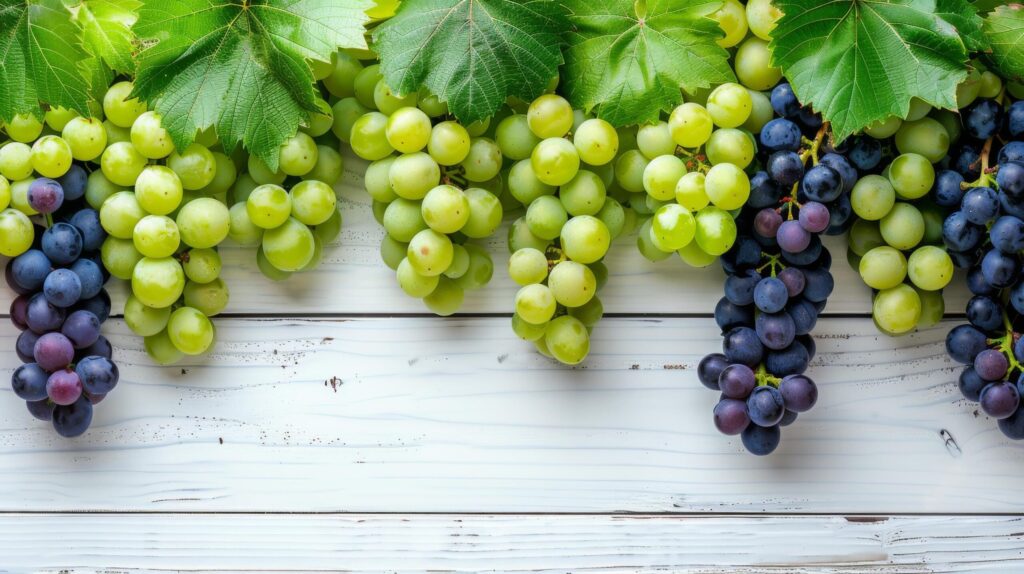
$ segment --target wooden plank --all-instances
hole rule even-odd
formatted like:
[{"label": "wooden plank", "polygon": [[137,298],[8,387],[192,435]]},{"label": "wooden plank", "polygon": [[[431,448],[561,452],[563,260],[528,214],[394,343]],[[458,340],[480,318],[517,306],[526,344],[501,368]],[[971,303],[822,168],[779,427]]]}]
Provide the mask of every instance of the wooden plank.
[{"label": "wooden plank", "polygon": [[[349,154],[346,158],[346,172],[338,188],[345,220],[339,244],[326,249],[323,264],[314,271],[296,275],[285,282],[274,283],[263,277],[256,267],[254,250],[230,246],[223,248],[224,278],[231,289],[231,301],[226,312],[253,314],[392,314],[429,312],[420,301],[406,296],[397,285],[393,273],[380,260],[379,245],[384,232],[373,218],[368,197],[361,185],[365,162]],[[648,262],[636,250],[634,237],[626,237],[617,242],[605,261],[611,273],[608,285],[601,296],[607,312],[625,314],[710,314],[721,297],[723,275],[717,264],[709,269],[691,269],[676,258],[657,263]],[[495,258],[495,277],[485,289],[467,294],[463,313],[510,313],[517,286],[508,278],[506,269],[508,257],[505,228],[485,243]],[[846,262],[845,238],[826,238],[833,255],[837,290],[827,309],[828,313],[870,313],[870,293]],[[960,314],[969,295],[960,280],[947,294],[947,309]],[[111,287],[115,310],[120,313],[127,290],[126,283],[114,280]],[[0,312],[6,312],[12,293],[0,286]]]},{"label": "wooden plank", "polygon": [[0,516],[0,571],[62,572],[97,569],[104,571],[174,571],[461,572],[557,573],[574,572],[629,573],[675,572],[732,573],[906,574],[988,572],[1018,573],[1024,568],[1024,528],[1019,517],[924,516],[879,518],[828,516],[798,517],[774,516],[606,516],[326,515],[50,514],[12,514]]},{"label": "wooden plank", "polygon": [[[961,399],[942,342],[949,324],[899,339],[880,337],[868,320],[823,320],[818,327],[819,353],[809,373],[821,383],[819,406],[785,431],[780,451],[764,459],[745,454],[736,438],[719,436],[709,414],[718,397],[698,384],[693,369],[702,355],[717,349],[721,340],[709,319],[617,319],[604,321],[595,331],[592,355],[583,368],[569,369],[554,364],[511,335],[504,319],[404,319],[331,321],[219,320],[220,342],[214,354],[171,368],[155,368],[141,351],[141,341],[115,320],[109,330],[123,374],[123,384],[98,408],[93,430],[78,440],[59,439],[46,424],[29,418],[6,384],[0,392],[0,481],[0,511],[73,510],[463,512],[665,512],[987,513],[1024,512],[1019,491],[1022,445],[1009,440],[975,406]],[[15,367],[13,327],[0,326],[0,371]]]}]

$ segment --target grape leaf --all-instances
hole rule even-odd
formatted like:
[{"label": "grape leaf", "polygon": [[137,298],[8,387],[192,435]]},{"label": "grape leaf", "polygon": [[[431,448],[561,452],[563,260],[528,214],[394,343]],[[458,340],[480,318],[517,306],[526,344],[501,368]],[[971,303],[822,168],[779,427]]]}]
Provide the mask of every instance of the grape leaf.
[{"label": "grape leaf", "polygon": [[280,144],[295,134],[298,126],[317,110],[313,75],[308,60],[328,61],[338,48],[365,48],[364,27],[369,18],[364,11],[373,4],[368,0],[176,0],[144,3],[134,30],[145,46],[139,54],[135,94],[159,112],[176,146],[180,149],[190,144],[198,131],[215,125],[221,143],[230,154],[240,143],[275,171],[278,166]]},{"label": "grape leaf", "polygon": [[991,54],[987,57],[1004,78],[1019,82],[1024,81],[1024,6],[1016,4],[1014,5],[1000,6],[987,16],[985,20],[985,31],[989,38],[991,45]]},{"label": "grape leaf", "polygon": [[26,0],[18,1],[4,0],[0,5],[0,120],[7,121],[20,113],[30,113],[41,118],[43,110],[40,104],[58,105],[88,115],[90,82],[78,65],[90,56],[80,44],[80,31],[71,18],[71,14],[61,0]]},{"label": "grape leaf", "polygon": [[985,14],[995,9],[1000,6],[1004,5],[1004,0],[973,0],[972,4],[980,14]]},{"label": "grape leaf", "polygon": [[141,4],[140,0],[85,0],[73,8],[76,20],[81,27],[83,41],[87,48],[107,66],[114,71],[127,74],[134,70],[134,63],[132,59],[134,37],[131,28],[137,18],[136,13]]},{"label": "grape leaf", "polygon": [[719,1],[681,0],[611,0],[600,2],[589,0],[570,0],[571,20],[575,28],[570,34],[563,83],[566,95],[575,106],[595,111],[599,116],[616,125],[627,125],[657,120],[661,111],[667,110],[682,102],[680,88],[690,91],[736,80],[728,61],[729,53],[715,42],[724,35],[717,23],[708,17],[722,5]]},{"label": "grape leaf", "polygon": [[978,14],[978,9],[965,0],[936,0],[936,14],[954,26],[961,38],[968,52],[976,52],[987,51],[989,47],[988,40],[983,31],[983,20]]},{"label": "grape leaf", "polygon": [[563,32],[569,27],[563,9],[553,0],[404,0],[395,16],[381,24],[373,34],[374,46],[380,57],[382,73],[388,86],[400,94],[413,93],[423,86],[447,103],[452,114],[462,122],[469,123],[491,117],[511,95],[528,101],[540,95],[555,76],[562,61]]},{"label": "grape leaf", "polygon": [[954,26],[936,14],[936,2],[928,0],[839,0],[823,3],[813,0],[774,0],[784,13],[773,33],[773,64],[780,66],[801,101],[814,107],[830,121],[837,139],[843,139],[872,123],[894,115],[906,117],[912,97],[917,97],[937,107],[956,109],[956,87],[967,75],[968,53]]}]

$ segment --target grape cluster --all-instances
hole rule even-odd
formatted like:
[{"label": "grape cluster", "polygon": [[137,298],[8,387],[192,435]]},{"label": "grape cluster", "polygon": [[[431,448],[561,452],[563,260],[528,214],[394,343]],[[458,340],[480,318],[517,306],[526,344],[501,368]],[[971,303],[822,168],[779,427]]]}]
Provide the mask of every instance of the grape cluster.
[{"label": "grape cluster", "polygon": [[104,288],[108,275],[100,262],[99,249],[106,236],[95,210],[83,205],[86,182],[85,172],[79,166],[73,166],[57,180],[40,176],[27,186],[25,197],[26,205],[46,217],[48,227],[37,235],[32,231],[29,248],[11,260],[5,268],[6,282],[18,294],[10,308],[11,320],[21,332],[16,341],[16,353],[24,364],[14,371],[11,382],[15,395],[26,401],[30,413],[41,420],[50,421],[58,434],[65,437],[79,436],[87,430],[92,420],[94,406],[113,390],[119,379],[118,367],[112,362],[112,346],[100,333],[101,325],[110,315],[110,299]]}]

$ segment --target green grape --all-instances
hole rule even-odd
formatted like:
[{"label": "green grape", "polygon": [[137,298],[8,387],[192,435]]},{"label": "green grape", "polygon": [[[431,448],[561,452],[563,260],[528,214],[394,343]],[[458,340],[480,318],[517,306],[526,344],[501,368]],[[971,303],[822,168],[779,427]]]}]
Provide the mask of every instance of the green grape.
[{"label": "green grape", "polygon": [[427,153],[416,152],[399,156],[393,161],[388,172],[389,181],[391,188],[398,196],[412,200],[420,200],[432,189],[439,184],[441,176],[440,166]]},{"label": "green grape", "polygon": [[473,244],[467,243],[463,245],[469,256],[469,263],[468,268],[464,274],[455,280],[456,284],[465,291],[474,290],[482,288],[488,284],[493,276],[494,265],[489,253],[485,249]]},{"label": "green grape", "polygon": [[361,105],[367,108],[376,110],[377,106],[374,99],[376,86],[382,79],[379,63],[364,68],[357,73],[353,81],[353,94]]},{"label": "green grape", "polygon": [[184,288],[185,278],[181,265],[172,258],[153,258],[143,257],[134,267],[131,278],[132,290],[135,296],[144,304],[151,307],[160,308],[168,307],[177,301],[181,295]]},{"label": "green grape", "polygon": [[59,106],[53,106],[44,113],[44,121],[48,127],[56,132],[61,132],[67,124],[73,119],[79,116],[79,112]]},{"label": "green grape", "polygon": [[541,284],[532,284],[522,287],[516,294],[514,302],[515,313],[525,322],[536,325],[547,323],[553,317],[557,307],[556,301],[552,292],[549,287]]},{"label": "green grape", "polygon": [[936,109],[929,115],[941,124],[945,128],[951,143],[956,143],[961,137],[963,128],[959,114],[949,110]]},{"label": "green grape", "polygon": [[137,178],[147,164],[146,158],[139,153],[132,144],[125,142],[120,142],[109,145],[101,156],[101,167],[104,174],[110,181],[118,185],[127,187],[135,184]]},{"label": "green grape", "polygon": [[862,255],[858,270],[864,282],[871,288],[880,290],[892,288],[902,283],[907,273],[907,260],[899,250],[889,246],[879,246],[871,249]]},{"label": "green grape", "polygon": [[39,137],[43,130],[43,124],[36,118],[29,114],[17,114],[8,122],[3,126],[8,135],[13,141],[23,143],[28,143],[33,141]]},{"label": "green grape", "polygon": [[741,208],[746,203],[750,193],[750,184],[749,179],[744,171],[732,164],[724,163],[713,166],[706,175],[704,189],[711,203],[720,208],[729,211]]},{"label": "green grape", "polygon": [[902,154],[913,153],[923,155],[930,163],[936,163],[946,156],[950,146],[950,136],[942,124],[931,118],[925,117],[916,121],[905,121],[895,136],[896,147]]},{"label": "green grape", "polygon": [[409,244],[397,241],[388,235],[385,235],[382,239],[380,247],[380,253],[382,261],[390,268],[397,271],[399,264],[405,259],[408,246]]},{"label": "green grape", "polygon": [[0,176],[0,211],[2,211],[10,205],[11,197],[11,190],[9,182],[2,176]]},{"label": "green grape", "polygon": [[129,191],[122,191],[114,194],[105,201],[100,210],[100,221],[103,228],[112,236],[123,239],[132,239],[135,226],[147,214],[140,205],[134,193]]},{"label": "green grape", "polygon": [[[198,143],[192,143],[182,153],[174,152],[168,157],[167,166],[177,174],[184,189],[191,190],[201,190],[212,183],[217,174],[218,163],[211,151]],[[230,159],[225,156],[225,160],[230,163]],[[232,170],[235,167],[231,163]],[[226,190],[227,186],[221,191]]]},{"label": "green grape", "polygon": [[131,142],[136,149],[142,156],[152,159],[158,159],[166,157],[174,150],[174,144],[167,130],[162,127],[161,116],[153,111],[147,111],[140,115],[131,126],[130,136]]},{"label": "green grape", "polygon": [[511,279],[521,286],[543,282],[548,276],[548,261],[543,252],[532,248],[525,248],[513,252],[508,262],[508,272]]},{"label": "green grape", "polygon": [[272,229],[278,227],[287,221],[292,212],[292,197],[281,186],[270,184],[260,186],[253,190],[246,201],[246,207],[250,221],[258,227],[265,229]]},{"label": "green grape", "polygon": [[145,305],[133,294],[129,294],[124,304],[124,319],[127,326],[138,336],[147,337],[159,334],[165,329],[172,311],[171,307],[155,308]]},{"label": "green grape", "polygon": [[313,169],[318,159],[318,151],[315,141],[307,134],[300,131],[283,143],[280,148],[280,171],[286,175],[297,176],[303,176]]},{"label": "green grape", "polygon": [[130,280],[136,265],[143,257],[135,247],[132,239],[126,239],[108,236],[101,247],[101,258],[103,265],[114,277],[124,280]]},{"label": "green grape", "polygon": [[553,94],[544,94],[533,101],[530,105],[527,112],[528,125],[530,129],[540,139],[552,138],[560,138],[570,131],[573,125],[573,111],[569,102],[560,96]]},{"label": "green grape", "polygon": [[749,89],[761,91],[771,89],[778,83],[782,76],[781,70],[770,65],[771,52],[766,41],[755,37],[751,37],[744,41],[737,50],[734,66],[740,82]]},{"label": "green grape", "polygon": [[927,116],[929,112],[933,109],[931,105],[917,97],[913,97],[910,101],[909,109],[908,113],[904,119],[905,121],[904,126],[908,122],[915,122]]},{"label": "green grape", "polygon": [[229,237],[239,245],[250,246],[258,245],[262,239],[263,229],[254,224],[248,214],[247,204],[243,202],[239,202],[232,206],[229,211],[229,217],[230,221],[229,230]]},{"label": "green grape", "polygon": [[560,188],[559,198],[569,215],[596,215],[604,205],[606,197],[605,185],[597,175],[587,170],[580,170],[574,178]]},{"label": "green grape", "polygon": [[406,294],[412,297],[419,298],[425,297],[434,291],[437,287],[440,280],[440,275],[426,276],[419,274],[413,267],[407,258],[403,258],[396,267],[396,276],[399,285]]},{"label": "green grape", "polygon": [[440,165],[451,166],[461,163],[470,154],[471,140],[466,128],[456,122],[448,121],[439,123],[433,127],[427,145],[428,153]]},{"label": "green grape", "polygon": [[208,283],[217,279],[220,275],[222,267],[221,259],[219,254],[216,250],[207,248],[208,249],[191,249],[182,259],[182,264],[186,277],[190,280],[197,283]]},{"label": "green grape", "polygon": [[714,131],[706,147],[707,156],[712,165],[716,165],[724,163],[730,163],[742,169],[746,168],[753,161],[756,149],[753,138],[747,133],[737,129],[724,128]]},{"label": "green grape", "polygon": [[323,242],[313,233],[313,255],[307,264],[300,269],[299,272],[304,272],[316,269],[322,261],[323,251]]},{"label": "green grape", "polygon": [[535,325],[523,320],[518,314],[513,314],[512,321],[512,330],[517,336],[526,341],[536,341],[540,339],[544,336],[546,328],[546,323]]},{"label": "green grape", "polygon": [[35,178],[29,178],[23,180],[17,181],[11,184],[11,199],[10,201],[11,207],[26,215],[31,216],[39,214],[30,204],[28,200],[28,189]]},{"label": "green grape", "polygon": [[847,262],[850,267],[856,271],[859,270],[860,265],[862,258],[861,256],[856,254],[851,248],[847,248],[846,253],[847,258]]},{"label": "green grape", "polygon": [[493,140],[481,137],[471,139],[470,152],[460,164],[465,170],[464,177],[471,182],[485,182],[497,176],[502,166],[502,154],[500,148]]},{"label": "green grape", "polygon": [[423,199],[421,206],[423,219],[431,229],[440,233],[450,234],[459,231],[468,221],[470,214],[470,207],[465,192],[451,185],[439,185],[430,190]]},{"label": "green grape", "polygon": [[938,291],[947,286],[952,279],[954,268],[953,262],[948,254],[944,249],[933,246],[922,246],[914,251],[910,256],[907,263],[908,275],[913,284],[918,288],[925,291]]},{"label": "green grape", "polygon": [[313,229],[314,235],[320,239],[325,245],[333,243],[339,236],[341,231],[343,220],[342,215],[340,210],[335,210],[334,214],[326,221],[318,225]]},{"label": "green grape", "polygon": [[108,197],[120,191],[126,191],[123,187],[114,184],[108,180],[101,170],[96,170],[88,175],[85,196],[86,200],[90,207],[94,209],[99,210]]},{"label": "green grape", "polygon": [[482,136],[488,131],[490,124],[490,118],[489,118],[475,122],[466,126],[467,133],[474,138]]},{"label": "green grape", "polygon": [[8,208],[0,212],[0,255],[8,257],[15,257],[22,254],[30,248],[34,238],[34,230],[32,222],[27,215],[17,210]]},{"label": "green grape", "polygon": [[718,22],[719,26],[725,33],[725,37],[716,41],[722,48],[729,48],[735,46],[746,36],[748,28],[746,17],[745,8],[738,0],[725,0],[717,11],[711,14],[711,18]]},{"label": "green grape", "polygon": [[228,235],[230,223],[229,211],[226,205],[215,199],[202,197],[193,200],[183,205],[177,215],[176,220],[181,236],[182,242],[194,248],[211,248],[222,242]]},{"label": "green grape", "polygon": [[671,135],[675,143],[686,148],[696,148],[705,144],[711,137],[714,127],[714,123],[710,114],[704,107],[695,103],[684,103],[674,109],[670,115],[668,123]]},{"label": "green grape", "polygon": [[347,98],[354,95],[354,84],[356,76],[363,70],[363,65],[355,57],[340,49],[331,57],[332,67],[329,75],[321,79],[325,87],[331,95],[340,98]]},{"label": "green grape", "polygon": [[389,203],[398,197],[391,185],[389,174],[396,157],[392,156],[384,159],[372,162],[368,165],[364,174],[364,186],[367,192],[374,201],[385,203]]},{"label": "green grape", "polygon": [[918,202],[916,205],[924,218],[925,232],[922,242],[928,244],[943,245],[942,230],[946,216],[946,210],[930,202]]},{"label": "green grape", "polygon": [[145,167],[136,180],[135,189],[135,195],[140,206],[148,213],[158,215],[166,215],[177,209],[181,202],[183,195],[183,187],[178,175],[168,167],[157,165],[150,165]]},{"label": "green grape", "polygon": [[426,113],[430,118],[437,118],[448,114],[449,110],[447,104],[441,101],[439,97],[430,93],[422,88],[417,105],[419,109]]},{"label": "green grape", "polygon": [[48,135],[38,139],[31,148],[31,160],[33,169],[44,177],[53,178],[58,178],[64,175],[70,168],[73,159],[71,149],[67,142],[58,136]]},{"label": "green grape", "polygon": [[[600,166],[609,165],[619,152],[619,137],[614,127],[606,121],[601,119],[587,119],[580,124],[578,128],[574,130],[573,141],[581,160],[585,163],[592,166]],[[540,141],[530,141],[534,147]],[[530,157],[527,153],[525,157]]]},{"label": "green grape", "polygon": [[384,114],[389,115],[404,107],[416,107],[418,100],[418,94],[414,92],[404,96],[400,96],[391,90],[386,84],[382,78],[377,83],[374,89],[373,95],[374,107]]},{"label": "green grape", "polygon": [[[209,149],[215,146],[219,145],[219,141],[215,126],[210,126],[205,129],[198,131],[195,135],[194,143],[198,143],[200,145]],[[236,149],[236,152],[239,151],[244,154],[244,149],[240,150]]]},{"label": "green grape", "polygon": [[568,315],[577,319],[583,323],[586,327],[591,328],[597,325],[603,316],[604,312],[603,304],[596,295],[585,304],[581,306],[567,309]]},{"label": "green grape", "polygon": [[651,199],[649,195],[645,194],[633,194],[629,199],[629,205],[637,214],[644,217],[653,215],[653,212],[650,208],[651,203],[647,200]]},{"label": "green grape", "polygon": [[892,136],[898,131],[902,124],[902,119],[895,116],[891,116],[884,120],[880,120],[871,124],[864,128],[864,132],[875,139],[885,139]]},{"label": "green grape", "polygon": [[178,309],[173,312],[168,320],[167,333],[173,345],[187,355],[198,355],[207,351],[213,343],[214,331],[213,326],[208,317],[200,311],[194,308],[185,306]]},{"label": "green grape", "polygon": [[568,219],[568,214],[560,200],[553,196],[541,196],[531,203],[527,208],[525,220],[530,232],[535,236],[542,239],[552,240],[559,236]]},{"label": "green grape", "polygon": [[922,312],[917,324],[921,328],[926,328],[934,326],[941,322],[943,318],[945,310],[944,298],[941,291],[924,291],[916,289],[918,295],[921,302]]},{"label": "green grape", "polygon": [[149,215],[139,220],[134,229],[133,236],[133,241],[136,248],[143,256],[151,258],[160,258],[169,257],[177,251],[180,243],[180,236],[175,222],[166,216],[160,215]]},{"label": "green grape", "polygon": [[144,345],[147,353],[153,361],[160,365],[167,366],[178,362],[184,357],[184,353],[177,349],[172,342],[166,330],[164,330],[157,334],[150,336],[144,338]]},{"label": "green grape", "polygon": [[[198,191],[203,195],[210,196],[221,194],[225,194],[236,182],[238,175],[237,169],[231,158],[224,154],[219,152],[210,152],[213,159],[213,179]],[[177,154],[172,154],[172,158]]]},{"label": "green grape", "polygon": [[432,129],[431,121],[427,114],[415,107],[404,107],[395,111],[387,120],[385,132],[387,140],[394,149],[402,153],[408,154],[418,152],[426,147],[431,135]]},{"label": "green grape", "polygon": [[678,203],[691,211],[698,211],[709,205],[710,199],[706,191],[706,177],[703,173],[697,172],[690,172],[683,176],[679,181],[675,190],[675,198]]},{"label": "green grape", "polygon": [[428,227],[421,214],[421,202],[409,200],[403,198],[399,198],[387,205],[383,218],[382,225],[389,235],[397,241],[408,243],[418,233]]},{"label": "green grape", "polygon": [[530,231],[528,223],[525,216],[517,219],[510,225],[507,238],[508,247],[510,252],[514,252],[520,249],[529,248],[533,248],[543,252],[547,249],[551,242],[536,236]]},{"label": "green grape", "polygon": [[525,114],[514,114],[503,119],[497,126],[495,133],[495,140],[505,157],[517,161],[529,158],[533,149],[542,140],[531,131],[528,118]]},{"label": "green grape", "polygon": [[587,357],[590,347],[590,338],[586,326],[578,319],[569,315],[563,315],[552,320],[546,327],[544,339],[546,347],[554,358],[564,364],[571,365],[579,364]]},{"label": "green grape", "polygon": [[251,194],[260,184],[253,179],[249,173],[242,173],[237,179],[232,189],[231,194],[232,201],[236,203],[245,203]]},{"label": "green grape", "polygon": [[513,165],[508,174],[508,188],[511,195],[524,206],[528,206],[536,199],[545,195],[554,195],[556,191],[555,186],[550,186],[540,181],[536,176],[533,170],[532,161],[528,160],[521,160]]},{"label": "green grape", "polygon": [[306,225],[314,226],[323,223],[329,219],[336,213],[337,199],[334,191],[328,184],[315,180],[306,180],[295,185],[290,192],[291,198],[291,212],[294,217]]},{"label": "green grape", "polygon": [[16,142],[9,142],[0,147],[0,175],[11,181],[17,181],[29,178],[33,174],[32,155],[32,148],[24,143]]},{"label": "green grape", "polygon": [[547,286],[558,303],[567,307],[578,307],[587,303],[595,294],[597,290],[597,283],[593,272],[585,265],[572,261],[562,261],[553,267],[548,276]]},{"label": "green grape", "polygon": [[644,175],[649,162],[644,155],[637,150],[627,150],[619,156],[615,164],[615,178],[617,183],[625,190],[631,193],[639,193],[645,191],[644,182]]},{"label": "green grape", "polygon": [[1001,78],[992,72],[987,70],[982,72],[980,80],[979,97],[987,99],[993,99],[999,96],[1003,88],[1003,83]]},{"label": "green grape", "polygon": [[262,249],[268,261],[275,267],[283,271],[294,272],[302,269],[314,257],[315,243],[312,231],[305,225],[293,218],[289,218],[285,223],[276,228],[265,231],[262,244]]},{"label": "green grape", "polygon": [[135,98],[130,98],[130,94],[134,89],[132,82],[122,81],[114,84],[108,89],[103,98],[103,109],[105,117],[116,126],[124,128],[130,128],[136,120],[140,116],[147,110],[146,104]]},{"label": "green grape", "polygon": [[709,266],[717,260],[717,256],[705,252],[695,240],[678,251],[677,253],[682,261],[688,265],[695,268],[704,268]]},{"label": "green grape", "polygon": [[455,313],[462,306],[464,299],[464,290],[457,281],[441,276],[437,286],[430,294],[423,298],[425,305],[435,314],[441,316],[449,316]]},{"label": "green grape", "polygon": [[863,257],[867,252],[877,247],[885,245],[885,242],[879,230],[878,222],[863,219],[859,219],[854,222],[849,232],[848,240],[850,250],[859,257]]},{"label": "green grape", "polygon": [[922,310],[920,297],[910,285],[901,284],[892,288],[879,291],[875,296],[872,308],[873,319],[885,333],[897,335],[907,333],[916,327],[921,316]]},{"label": "green grape", "polygon": [[737,128],[747,121],[752,111],[753,102],[748,90],[740,84],[732,83],[725,83],[714,89],[709,96],[707,104],[707,110],[716,126],[723,128]]},{"label": "green grape", "polygon": [[660,261],[668,258],[672,254],[658,248],[653,242],[651,230],[653,226],[652,218],[648,218],[641,224],[637,237],[637,248],[643,257],[652,262]]},{"label": "green grape", "polygon": [[765,125],[774,118],[774,113],[769,96],[762,92],[750,90],[750,94],[752,99],[753,105],[751,114],[747,121],[740,128],[754,134],[759,134]]},{"label": "green grape", "polygon": [[652,124],[648,124],[640,126],[637,133],[637,143],[638,149],[647,159],[652,160],[661,156],[670,156],[675,153],[676,145],[669,125],[665,122],[659,122]]},{"label": "green grape", "polygon": [[531,156],[532,167],[535,175],[543,183],[554,186],[559,186],[568,183],[578,172],[580,165],[580,158],[573,144],[564,138],[549,138],[541,142],[534,150]]},{"label": "green grape", "polygon": [[188,307],[195,308],[207,317],[215,316],[225,309],[229,301],[229,290],[221,278],[216,278],[206,283],[200,283],[193,281],[188,281],[183,292],[184,303]]},{"label": "green grape", "polygon": [[681,178],[686,174],[686,168],[682,160],[673,155],[664,155],[653,158],[647,165],[643,174],[643,186],[649,196],[661,201],[674,199],[676,186]]},{"label": "green grape", "polygon": [[919,210],[909,203],[897,202],[889,213],[879,221],[879,229],[887,244],[901,250],[910,250],[919,244],[924,236],[925,229],[923,216]]},{"label": "green grape", "polygon": [[601,209],[596,215],[607,227],[613,241],[624,233],[627,229],[627,218],[626,211],[621,204],[616,199],[608,197],[605,201]]},{"label": "green grape", "polygon": [[359,157],[371,161],[382,159],[391,154],[394,150],[388,141],[386,135],[387,116],[378,112],[370,112],[360,117],[353,125],[349,142],[353,150]]},{"label": "green grape", "polygon": [[334,124],[333,111],[331,106],[324,100],[318,99],[314,105],[321,112],[317,112],[310,113],[310,119],[305,123],[309,125],[302,125],[299,129],[312,137],[317,138],[326,134],[332,130]]},{"label": "green grape", "polygon": [[973,103],[980,93],[982,85],[981,81],[982,75],[979,69],[974,68],[969,71],[967,78],[957,87],[957,108],[962,109]]},{"label": "green grape", "polygon": [[[533,342],[533,343],[538,353],[550,359],[554,359],[554,357],[548,348],[546,342],[544,338],[539,339]],[[546,324],[545,326],[545,333],[546,331]]]},{"label": "green grape", "polygon": [[709,206],[699,211],[696,216],[696,224],[695,241],[702,251],[710,255],[718,256],[723,254],[729,250],[735,242],[737,234],[736,223],[728,212],[716,207]]},{"label": "green grape", "polygon": [[287,174],[279,170],[275,172],[270,170],[266,163],[257,156],[253,155],[247,159],[247,167],[249,176],[257,183],[261,185],[273,184],[274,185],[281,185],[287,177]]},{"label": "green grape", "polygon": [[329,186],[335,185],[341,178],[343,171],[343,159],[340,153],[332,147],[322,145],[318,145],[318,158],[317,162],[312,170],[304,176],[306,180],[312,180],[325,183]]},{"label": "green grape", "polygon": [[772,38],[771,33],[776,26],[778,21],[782,16],[782,11],[777,8],[773,5],[772,0],[749,0],[746,4],[746,18],[751,32],[763,40],[770,41]]},{"label": "green grape", "polygon": [[353,126],[358,119],[372,110],[360,104],[358,100],[353,97],[347,97],[336,102],[332,108],[333,124],[331,130],[338,139],[345,143],[349,143]]},{"label": "green grape", "polygon": [[864,175],[855,185],[851,193],[851,202],[854,213],[862,219],[873,221],[880,220],[890,212],[895,204],[896,192],[889,180],[879,175]]},{"label": "green grape", "polygon": [[651,243],[660,250],[667,252],[673,252],[678,250],[693,241],[696,231],[696,222],[689,210],[677,204],[667,204],[656,211],[651,221],[650,234]]},{"label": "green grape", "polygon": [[264,276],[273,281],[283,281],[288,279],[293,274],[290,272],[281,270],[276,267],[267,259],[266,255],[262,249],[257,249],[257,267]]},{"label": "green grape", "polygon": [[604,257],[608,250],[611,240],[610,232],[603,222],[595,217],[585,215],[574,217],[567,222],[561,232],[561,242],[564,253],[572,260],[586,264],[595,262]]},{"label": "green grape", "polygon": [[469,270],[470,264],[470,255],[468,251],[464,246],[457,244],[453,246],[453,259],[451,264],[446,271],[442,274],[450,279],[458,279],[464,275]]},{"label": "green grape", "polygon": [[428,276],[440,275],[451,265],[454,255],[452,242],[447,236],[429,228],[418,233],[410,240],[407,252],[407,258],[415,271],[421,275]]}]

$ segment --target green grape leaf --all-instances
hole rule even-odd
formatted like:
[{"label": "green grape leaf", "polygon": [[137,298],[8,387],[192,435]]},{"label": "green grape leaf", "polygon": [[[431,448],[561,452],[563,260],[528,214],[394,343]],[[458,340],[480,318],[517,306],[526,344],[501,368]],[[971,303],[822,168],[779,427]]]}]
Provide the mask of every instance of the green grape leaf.
[{"label": "green grape leaf", "polygon": [[540,95],[555,77],[562,62],[563,33],[569,25],[559,2],[548,0],[404,0],[395,16],[381,24],[373,34],[374,46],[380,57],[381,68],[386,84],[400,94],[412,93],[424,86],[448,105],[451,114],[464,123],[469,123],[493,116],[510,95],[529,101]]},{"label": "green grape leaf", "polygon": [[936,14],[936,2],[929,0],[839,0],[823,3],[813,0],[774,0],[784,14],[772,35],[773,64],[781,67],[802,103],[811,105],[831,122],[834,134],[840,140],[875,122],[893,116],[906,117],[912,98],[917,97],[937,107],[956,109],[956,87],[967,75],[968,53],[954,26]]},{"label": "green grape leaf", "polygon": [[987,51],[989,47],[988,40],[983,31],[984,20],[978,15],[978,9],[966,0],[936,0],[936,14],[954,26],[961,38],[968,52],[976,52]]},{"label": "green grape leaf", "polygon": [[113,71],[126,74],[134,71],[134,63],[132,58],[134,37],[131,28],[137,18],[137,12],[142,3],[138,0],[85,0],[73,8],[76,20],[82,29],[82,36],[85,46],[108,67]]},{"label": "green grape leaf", "polygon": [[1020,82],[1024,81],[1024,6],[1017,4],[998,7],[986,17],[984,29],[991,43],[991,53],[987,58],[1005,79]]},{"label": "green grape leaf", "polygon": [[985,14],[996,9],[996,8],[1005,4],[1004,0],[973,0],[972,4],[980,14]]},{"label": "green grape leaf", "polygon": [[240,143],[274,170],[278,167],[280,145],[295,134],[299,125],[317,111],[314,78],[308,60],[327,61],[338,48],[365,48],[366,9],[373,5],[369,0],[178,0],[143,3],[134,31],[144,45],[139,55],[134,93],[162,115],[164,125],[179,149],[191,144],[197,132],[215,125],[221,143],[230,154]]},{"label": "green grape leaf", "polygon": [[729,63],[729,53],[716,43],[724,34],[717,23],[708,17],[721,6],[721,1],[680,0],[610,0],[599,2],[589,0],[568,0],[574,30],[570,34],[563,83],[565,94],[575,106],[595,111],[599,116],[616,125],[628,125],[657,120],[661,112],[669,109],[682,102],[681,88],[690,91],[736,80]]},{"label": "green grape leaf", "polygon": [[62,106],[87,115],[90,89],[89,78],[83,75],[79,63],[88,60],[89,55],[80,43],[80,30],[72,20],[70,12],[61,0],[30,0],[14,1],[6,0],[0,4],[0,121],[8,121],[19,113],[30,113],[41,118],[44,109],[39,104]]}]

